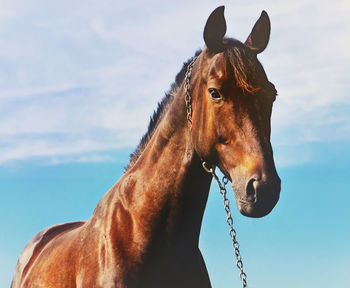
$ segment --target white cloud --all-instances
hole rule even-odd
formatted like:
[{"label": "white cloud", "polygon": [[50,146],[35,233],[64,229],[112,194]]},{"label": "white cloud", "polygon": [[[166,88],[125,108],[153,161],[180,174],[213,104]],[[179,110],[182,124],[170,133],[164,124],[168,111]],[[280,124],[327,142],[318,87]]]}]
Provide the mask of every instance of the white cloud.
[{"label": "white cloud", "polygon": [[[169,3],[153,0],[145,5],[141,2],[119,3],[115,1],[62,1],[61,2],[33,1],[2,1],[0,16],[2,43],[0,49],[0,163],[36,157],[47,157],[55,162],[103,159],[102,152],[136,144],[146,128],[149,117],[184,61],[203,45],[202,30],[209,13],[223,1],[184,1]],[[347,1],[306,1],[266,1],[262,3],[247,1],[226,1],[226,17],[228,24],[228,35],[244,41],[263,8],[269,12],[272,22],[272,35],[269,47],[260,57],[270,79],[276,84],[280,95],[276,103],[273,118],[273,129],[274,143],[282,147],[310,142],[325,141],[331,132],[332,139],[349,139],[350,127],[345,107],[350,107],[348,79],[350,59],[348,51],[350,30],[350,6]]]}]

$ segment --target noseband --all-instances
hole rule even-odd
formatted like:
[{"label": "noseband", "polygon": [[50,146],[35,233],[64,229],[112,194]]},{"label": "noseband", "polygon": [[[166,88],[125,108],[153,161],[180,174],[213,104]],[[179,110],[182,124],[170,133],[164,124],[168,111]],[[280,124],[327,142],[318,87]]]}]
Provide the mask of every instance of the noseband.
[{"label": "noseband", "polygon": [[[233,246],[236,259],[236,265],[240,271],[240,278],[242,282],[243,288],[248,288],[247,281],[247,276],[243,269],[243,264],[241,254],[240,256],[239,244],[236,238],[237,233],[233,226],[233,220],[229,206],[230,202],[227,196],[227,191],[225,187],[228,182],[229,182],[228,177],[224,175],[221,183],[219,178],[215,172],[215,166],[210,165],[201,158],[202,166],[207,173],[211,174],[219,186],[220,192],[223,198],[223,202],[226,215],[226,221],[229,226],[229,234],[232,241]],[[189,128],[191,134],[192,131],[192,97],[190,91],[190,80],[192,72],[193,67],[197,58],[199,58],[196,55],[189,64],[185,75],[185,82],[184,86],[185,96],[186,109],[187,113],[187,119],[189,123]]]}]

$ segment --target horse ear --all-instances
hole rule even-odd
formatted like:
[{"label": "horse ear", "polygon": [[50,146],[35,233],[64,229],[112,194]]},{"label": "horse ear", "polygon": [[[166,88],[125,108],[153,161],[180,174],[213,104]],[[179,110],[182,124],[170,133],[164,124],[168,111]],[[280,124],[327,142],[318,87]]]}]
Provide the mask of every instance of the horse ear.
[{"label": "horse ear", "polygon": [[250,34],[245,42],[245,45],[249,47],[258,54],[265,50],[269,41],[271,27],[270,20],[268,14],[264,11],[263,10],[259,19],[258,19],[253,28]]},{"label": "horse ear", "polygon": [[205,26],[203,35],[205,43],[208,48],[211,52],[217,53],[223,51],[223,38],[226,32],[226,22],[224,16],[224,6],[221,6],[217,8],[210,14]]}]

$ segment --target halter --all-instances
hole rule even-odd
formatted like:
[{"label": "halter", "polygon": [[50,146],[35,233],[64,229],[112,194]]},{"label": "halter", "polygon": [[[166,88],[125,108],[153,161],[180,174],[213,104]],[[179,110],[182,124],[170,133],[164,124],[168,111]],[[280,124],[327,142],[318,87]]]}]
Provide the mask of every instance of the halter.
[{"label": "halter", "polygon": [[[233,220],[229,206],[230,202],[227,196],[227,191],[225,187],[228,182],[229,182],[228,178],[224,175],[221,183],[219,178],[215,172],[215,166],[210,165],[201,158],[203,168],[207,173],[211,174],[219,186],[220,192],[223,198],[223,202],[226,215],[226,221],[229,226],[229,234],[232,241],[233,246],[236,259],[236,265],[240,271],[240,278],[242,282],[243,288],[248,288],[247,281],[247,276],[243,269],[243,264],[241,254],[240,256],[239,244],[236,238],[237,233],[233,226]],[[189,123],[190,132],[192,132],[192,97],[190,91],[190,78],[192,73],[192,69],[198,56],[195,56],[189,64],[185,76],[185,83],[184,87],[185,95],[185,99],[187,115],[187,119]]]}]

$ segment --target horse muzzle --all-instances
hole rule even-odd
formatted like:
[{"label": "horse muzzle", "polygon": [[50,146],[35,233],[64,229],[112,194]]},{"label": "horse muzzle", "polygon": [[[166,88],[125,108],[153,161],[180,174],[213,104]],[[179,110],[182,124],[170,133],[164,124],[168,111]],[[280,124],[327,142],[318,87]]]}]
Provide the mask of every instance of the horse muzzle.
[{"label": "horse muzzle", "polygon": [[273,179],[269,179],[263,180],[254,178],[250,179],[246,185],[245,189],[237,189],[233,188],[235,192],[236,200],[238,208],[241,214],[250,217],[256,218],[265,216],[270,213],[277,203],[278,202],[281,188],[281,182],[280,178],[276,175]]}]

